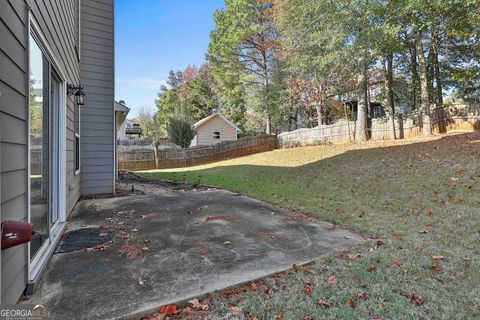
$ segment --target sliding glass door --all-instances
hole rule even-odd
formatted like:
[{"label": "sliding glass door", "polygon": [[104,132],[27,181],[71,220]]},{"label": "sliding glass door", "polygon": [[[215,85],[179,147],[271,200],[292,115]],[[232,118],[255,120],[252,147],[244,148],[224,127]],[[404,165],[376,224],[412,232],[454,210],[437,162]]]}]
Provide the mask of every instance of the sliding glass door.
[{"label": "sliding glass door", "polygon": [[60,152],[59,135],[60,105],[62,90],[61,81],[35,39],[30,35],[30,98],[30,142],[29,146],[30,158],[30,222],[34,224],[35,234],[30,246],[30,256],[33,260],[41,250],[49,244],[52,228],[58,220],[59,170],[59,158]]}]

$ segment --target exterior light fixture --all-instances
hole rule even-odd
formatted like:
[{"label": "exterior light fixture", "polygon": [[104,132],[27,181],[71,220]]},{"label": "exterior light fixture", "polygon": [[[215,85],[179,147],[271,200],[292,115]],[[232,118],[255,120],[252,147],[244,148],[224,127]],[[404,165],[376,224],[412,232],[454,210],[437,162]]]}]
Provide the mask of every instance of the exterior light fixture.
[{"label": "exterior light fixture", "polygon": [[74,95],[77,105],[84,105],[84,100],[85,94],[81,85],[76,86],[72,84],[68,84],[68,89],[67,87],[68,95],[70,96]]}]

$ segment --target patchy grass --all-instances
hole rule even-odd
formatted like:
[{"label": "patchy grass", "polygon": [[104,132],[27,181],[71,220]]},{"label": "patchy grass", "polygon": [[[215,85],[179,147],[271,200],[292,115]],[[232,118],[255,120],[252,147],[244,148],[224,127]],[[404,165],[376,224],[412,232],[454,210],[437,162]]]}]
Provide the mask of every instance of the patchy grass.
[{"label": "patchy grass", "polygon": [[318,319],[322,318],[343,319],[352,318],[379,319],[455,319],[480,317],[480,134],[469,134],[422,141],[310,147],[274,151],[197,167],[140,173],[145,176],[161,179],[172,179],[173,172],[177,172],[177,178],[185,173],[187,181],[196,182],[200,174],[202,184],[216,185],[282,206],[297,210],[369,235],[377,240],[343,254],[332,254],[316,261],[306,270],[301,268],[281,276],[267,278],[251,290],[233,291],[213,296],[209,313],[213,318],[276,319]]}]

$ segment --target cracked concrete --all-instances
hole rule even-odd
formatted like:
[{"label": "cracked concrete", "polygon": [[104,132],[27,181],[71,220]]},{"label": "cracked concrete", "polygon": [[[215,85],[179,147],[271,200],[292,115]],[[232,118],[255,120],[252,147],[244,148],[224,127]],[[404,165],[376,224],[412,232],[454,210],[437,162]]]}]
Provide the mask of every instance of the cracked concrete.
[{"label": "cracked concrete", "polygon": [[[118,233],[113,242],[92,252],[82,251],[54,255],[34,294],[28,302],[45,304],[53,319],[99,319],[136,318],[156,312],[162,305],[179,302],[260,278],[289,268],[294,264],[305,264],[331,251],[342,250],[365,241],[361,236],[328,223],[296,216],[291,212],[260,201],[218,189],[199,191],[177,192],[166,189],[159,193],[147,195],[83,201],[78,204],[70,218],[68,229],[106,225],[113,227]],[[122,252],[135,247],[135,254],[129,255]]]}]

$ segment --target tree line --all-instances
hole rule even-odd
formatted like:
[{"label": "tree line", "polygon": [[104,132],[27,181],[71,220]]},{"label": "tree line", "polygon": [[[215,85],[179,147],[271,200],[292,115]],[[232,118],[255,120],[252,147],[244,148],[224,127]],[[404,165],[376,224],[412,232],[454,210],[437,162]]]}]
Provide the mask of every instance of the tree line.
[{"label": "tree line", "polygon": [[[355,117],[359,141],[365,141],[371,81],[374,76],[382,81],[382,98],[386,116],[389,118],[391,137],[395,138],[394,123],[395,101],[399,99],[421,112],[425,136],[431,134],[430,111],[433,105],[443,105],[446,94],[465,100],[477,100],[480,93],[480,2],[473,0],[268,0],[225,0],[225,6],[214,13],[215,28],[211,33],[205,64],[199,67],[189,66],[183,71],[171,71],[166,86],[161,86],[156,103],[156,120],[165,134],[173,118],[192,123],[211,113],[212,109],[218,109],[245,132],[250,133],[261,131],[268,133],[297,129],[300,114],[307,120],[306,126],[327,124],[334,118]],[[355,115],[338,100],[338,93],[354,92],[358,105]],[[406,87],[398,88],[395,81],[398,77],[403,79]]]}]

